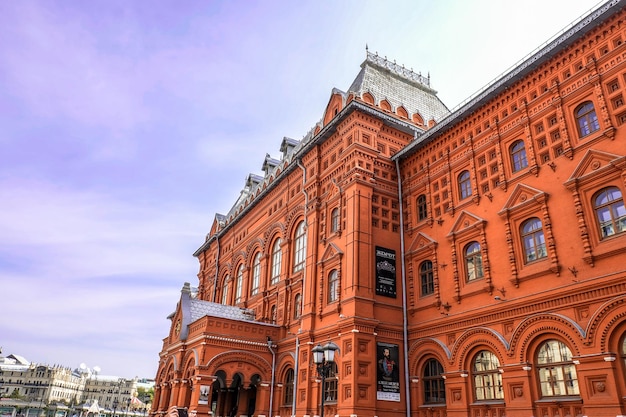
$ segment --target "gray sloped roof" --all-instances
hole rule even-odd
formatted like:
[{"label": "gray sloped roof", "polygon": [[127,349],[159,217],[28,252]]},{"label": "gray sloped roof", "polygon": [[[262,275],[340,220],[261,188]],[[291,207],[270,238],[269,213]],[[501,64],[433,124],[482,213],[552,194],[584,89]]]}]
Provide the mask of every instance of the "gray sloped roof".
[{"label": "gray sloped roof", "polygon": [[192,299],[190,305],[191,323],[205,316],[219,317],[222,318],[243,321],[254,321],[254,313],[250,310],[234,306],[225,305],[196,299]]},{"label": "gray sloped roof", "polygon": [[361,70],[350,87],[348,93],[354,93],[360,97],[367,92],[373,95],[377,102],[386,99],[395,108],[402,106],[406,109],[410,116],[416,113],[420,114],[426,123],[430,118],[439,121],[449,114],[449,110],[437,96],[437,92],[430,87],[430,77],[425,77],[373,53],[367,51],[365,60],[361,65]]}]

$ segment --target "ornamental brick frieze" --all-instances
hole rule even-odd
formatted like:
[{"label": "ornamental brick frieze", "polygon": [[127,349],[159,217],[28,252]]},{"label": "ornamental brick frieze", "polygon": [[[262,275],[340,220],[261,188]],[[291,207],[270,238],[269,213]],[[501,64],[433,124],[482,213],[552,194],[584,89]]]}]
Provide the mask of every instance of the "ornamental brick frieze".
[{"label": "ornamental brick frieze", "polygon": [[518,324],[511,337],[511,349],[508,353],[508,356],[513,357],[517,352],[520,363],[526,361],[528,357],[528,345],[539,335],[550,333],[557,334],[570,342],[573,355],[580,355],[580,351],[579,347],[586,337],[586,332],[580,325],[573,320],[560,314],[550,313],[538,313],[523,320]]},{"label": "ornamental brick frieze", "polygon": [[452,353],[447,345],[439,339],[432,337],[426,337],[413,341],[409,348],[409,358],[412,358],[412,364],[410,364],[410,370],[417,369],[417,364],[429,353],[438,358],[439,362],[446,362],[451,364]]},{"label": "ornamental brick frieze", "polygon": [[465,362],[469,357],[468,352],[474,349],[479,345],[485,345],[490,347],[499,357],[500,364],[504,364],[504,358],[499,355],[508,352],[510,348],[509,344],[503,336],[498,332],[490,328],[484,327],[475,327],[466,331],[457,338],[451,350],[451,355],[450,362],[455,364],[458,369],[465,369]]},{"label": "ornamental brick frieze", "polygon": [[248,377],[255,373],[261,373],[262,379],[271,373],[271,364],[263,358],[248,351],[228,351],[216,355],[206,364],[206,368],[211,375],[216,375],[218,370],[230,369],[232,375],[243,370],[247,364],[246,374]]},{"label": "ornamental brick frieze", "polygon": [[272,241],[272,240],[277,234],[283,240],[286,233],[285,226],[282,222],[276,222],[269,226],[266,230],[263,235],[263,243],[262,247],[264,252],[269,252],[268,246]]},{"label": "ornamental brick frieze", "polygon": [[[611,346],[609,346],[610,334],[615,330],[615,326],[623,322],[626,315],[626,296],[622,295],[608,301],[596,310],[588,324],[587,329],[587,338],[583,343],[588,346],[595,345],[600,340],[600,352],[611,352]],[[620,283],[613,286],[609,289],[615,291],[614,294],[626,294],[626,283]],[[600,337],[595,336],[600,332]]]}]

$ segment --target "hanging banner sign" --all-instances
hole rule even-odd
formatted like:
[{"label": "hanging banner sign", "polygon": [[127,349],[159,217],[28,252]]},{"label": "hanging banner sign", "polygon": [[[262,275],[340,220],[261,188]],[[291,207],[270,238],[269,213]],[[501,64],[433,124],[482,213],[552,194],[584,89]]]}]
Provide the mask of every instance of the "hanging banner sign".
[{"label": "hanging banner sign", "polygon": [[398,362],[399,362],[398,345],[378,342],[377,345],[377,400],[386,401],[400,401],[400,388]]},{"label": "hanging banner sign", "polygon": [[394,250],[384,248],[376,246],[375,248],[376,276],[376,294],[393,298],[397,297],[396,288],[396,254]]}]

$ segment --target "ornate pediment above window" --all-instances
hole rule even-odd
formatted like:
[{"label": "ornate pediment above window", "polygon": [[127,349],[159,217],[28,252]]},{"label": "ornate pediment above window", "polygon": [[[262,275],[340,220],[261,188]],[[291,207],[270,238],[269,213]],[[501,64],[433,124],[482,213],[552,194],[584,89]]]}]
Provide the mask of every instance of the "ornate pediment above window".
[{"label": "ornate pediment above window", "polygon": [[571,190],[581,185],[593,182],[597,180],[601,180],[608,175],[613,175],[626,169],[626,156],[622,156],[593,149],[590,149],[583,157],[574,170],[569,178],[564,184],[567,188]]},{"label": "ornate pediment above window", "polygon": [[448,239],[453,239],[462,235],[469,233],[474,233],[478,231],[483,231],[486,224],[486,220],[480,217],[470,213],[466,211],[462,211],[457,218],[454,223],[448,235]]},{"label": "ornate pediment above window", "polygon": [[407,254],[409,255],[416,254],[420,254],[426,251],[433,252],[437,249],[437,242],[431,237],[426,234],[419,232],[415,237],[409,246]]},{"label": "ornate pediment above window", "polygon": [[504,206],[498,214],[501,216],[505,216],[509,212],[522,210],[530,206],[543,205],[547,200],[548,194],[536,188],[523,184],[518,184],[511,193]]},{"label": "ornate pediment above window", "polygon": [[321,263],[326,263],[334,261],[340,261],[344,253],[333,243],[327,244],[327,246],[320,260]]}]

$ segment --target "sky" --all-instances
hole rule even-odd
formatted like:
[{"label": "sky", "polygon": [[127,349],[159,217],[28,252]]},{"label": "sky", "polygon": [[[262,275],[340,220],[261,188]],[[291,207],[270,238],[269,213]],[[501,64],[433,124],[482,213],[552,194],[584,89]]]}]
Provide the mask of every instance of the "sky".
[{"label": "sky", "polygon": [[600,4],[595,1],[571,0],[405,0],[284,0],[171,0],[35,0],[27,1],[0,1],[0,344],[3,357],[14,353],[39,364],[99,367],[103,376],[155,378],[163,338],[170,332],[167,316],[175,310],[184,281],[196,287],[199,263],[192,253],[202,245],[216,213],[226,214],[236,200],[249,173],[261,174],[266,152],[277,159],[283,136],[300,140],[321,118],[333,88],[346,91],[360,70],[367,49],[431,78],[431,85],[449,108],[453,109]]}]

